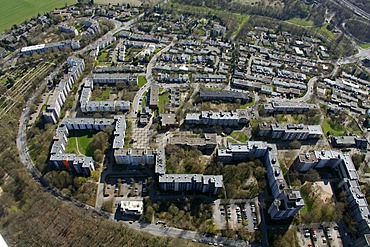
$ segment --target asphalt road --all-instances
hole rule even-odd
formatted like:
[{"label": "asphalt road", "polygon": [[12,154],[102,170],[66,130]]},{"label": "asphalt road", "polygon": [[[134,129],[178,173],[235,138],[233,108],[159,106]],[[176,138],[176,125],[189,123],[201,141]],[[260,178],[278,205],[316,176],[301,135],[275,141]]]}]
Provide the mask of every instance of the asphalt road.
[{"label": "asphalt road", "polygon": [[145,92],[149,89],[150,86],[154,84],[155,81],[153,80],[152,71],[155,64],[157,60],[162,54],[162,53],[166,52],[174,45],[174,41],[177,39],[175,37],[174,40],[168,45],[153,56],[149,62],[147,66],[146,73],[146,77],[147,83],[139,89],[134,98],[131,108],[130,117],[136,117],[136,115],[139,110],[140,104],[141,106],[140,100]]},{"label": "asphalt road", "polygon": [[[33,163],[28,151],[27,144],[26,130],[27,128],[27,122],[30,116],[30,106],[43,91],[46,88],[48,80],[52,79],[62,68],[64,64],[62,64],[46,77],[35,91],[32,97],[27,102],[24,108],[19,121],[19,127],[16,142],[21,162],[31,174],[32,178],[40,182],[40,184],[58,200],[66,202],[70,202],[79,207],[83,207],[92,214],[96,214],[109,219],[114,220],[114,214],[109,214],[105,212],[97,210],[93,207],[89,206],[78,201],[71,197],[65,195],[51,185],[47,183]],[[178,237],[186,239],[194,239],[201,242],[208,243],[224,243],[224,245],[237,246],[249,246],[244,241],[240,241],[219,237],[207,237],[194,232],[171,227],[166,227],[150,224],[134,222],[133,224],[126,224],[130,228],[150,233],[154,235],[173,237]],[[75,54],[80,54],[85,52],[94,47],[101,41],[107,37],[126,28],[143,15],[143,13],[123,26],[116,25],[115,29],[106,34],[92,44],[74,53]],[[157,59],[161,54],[161,52],[166,52],[173,44],[173,42],[156,54],[150,62],[149,73],[149,79],[146,88],[150,86],[152,82],[151,71]],[[145,89],[141,91],[141,94],[136,94],[137,103]]]}]

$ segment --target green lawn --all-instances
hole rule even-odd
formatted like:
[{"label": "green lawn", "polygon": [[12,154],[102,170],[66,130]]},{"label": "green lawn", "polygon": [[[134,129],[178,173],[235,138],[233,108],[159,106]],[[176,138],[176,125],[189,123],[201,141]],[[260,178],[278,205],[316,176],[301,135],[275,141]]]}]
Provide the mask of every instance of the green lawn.
[{"label": "green lawn", "polygon": [[107,62],[108,60],[109,53],[104,51],[102,52],[101,53],[98,58],[98,61],[101,62]]},{"label": "green lawn", "polygon": [[141,87],[147,83],[146,77],[141,75],[139,76],[138,77],[138,86]]},{"label": "green lawn", "polygon": [[[158,104],[159,113],[164,113],[165,108],[165,104],[168,104],[169,102],[169,93],[162,93],[159,95]],[[160,91],[161,93],[161,90]]]},{"label": "green lawn", "polygon": [[335,38],[335,34],[331,31],[327,29],[328,24],[323,25],[319,30],[318,28],[318,32],[324,36],[331,38],[333,41]]},{"label": "green lawn", "polygon": [[239,24],[238,28],[233,31],[232,36],[233,37],[234,37],[238,34],[240,30],[245,24],[248,20],[250,16],[249,15],[241,14],[235,14],[235,15],[239,22]]},{"label": "green lawn", "polygon": [[104,101],[109,100],[110,93],[111,89],[109,88],[102,91],[101,97],[97,97],[96,100],[99,101]]},{"label": "green lawn", "polygon": [[32,17],[37,15],[38,13],[43,14],[47,12],[52,10],[57,7],[64,7],[65,5],[69,5],[77,3],[77,0],[62,0],[64,1],[56,0],[20,0],[16,1],[12,0],[1,0],[0,17],[0,22],[1,24],[0,29],[0,33],[7,29],[11,28],[14,24],[19,24],[28,19]]},{"label": "green lawn", "polygon": [[319,28],[314,26],[314,25],[313,21],[305,19],[297,18],[293,18],[286,21],[286,22],[304,27],[315,30],[315,31],[324,36],[333,40],[334,38],[335,40],[335,34],[331,31],[327,29],[328,24],[327,23],[323,25]]},{"label": "green lawn", "polygon": [[241,141],[239,142],[244,142],[248,141],[249,138],[242,132],[240,131],[234,131],[229,135],[232,137],[236,140]]},{"label": "green lawn", "polygon": [[366,49],[370,48],[370,43],[361,43],[359,46],[364,49]]},{"label": "green lawn", "polygon": [[287,20],[288,23],[295,24],[301,26],[308,27],[313,26],[313,22],[309,20],[298,18],[294,18]]},{"label": "green lawn", "polygon": [[345,134],[345,130],[343,129],[334,129],[333,126],[330,125],[329,120],[328,118],[325,118],[322,125],[322,128],[325,135],[326,135],[329,131],[331,135],[342,136]]},{"label": "green lawn", "polygon": [[[71,131],[68,140],[68,142],[65,153],[70,153],[81,154],[87,156],[92,156],[93,154],[93,150],[89,150],[89,144],[91,143],[93,136],[94,132],[92,131],[87,130],[85,131]],[[78,143],[78,150],[77,147],[77,141]]]}]

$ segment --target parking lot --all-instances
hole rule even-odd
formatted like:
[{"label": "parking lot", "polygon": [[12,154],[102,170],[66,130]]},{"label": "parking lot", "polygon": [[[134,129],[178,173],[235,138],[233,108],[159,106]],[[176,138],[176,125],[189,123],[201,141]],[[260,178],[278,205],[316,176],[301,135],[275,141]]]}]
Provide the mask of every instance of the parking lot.
[{"label": "parking lot", "polygon": [[234,229],[238,229],[244,226],[249,232],[253,232],[258,229],[259,220],[258,213],[256,206],[255,201],[251,200],[244,201],[241,203],[221,204],[219,199],[215,201],[213,219],[220,229],[226,229],[228,223],[229,228]]},{"label": "parking lot", "polygon": [[118,197],[123,198],[134,197],[138,197],[145,196],[147,193],[147,187],[145,178],[122,177],[118,178],[114,177],[115,178],[109,178],[106,184],[105,185],[104,193],[104,197],[113,197],[117,198]]},{"label": "parking lot", "polygon": [[300,246],[310,246],[308,245],[319,247],[333,246],[338,247],[342,247],[343,245],[337,229],[336,231],[336,223],[330,223],[326,224],[316,224],[304,225],[298,232],[298,238]]}]

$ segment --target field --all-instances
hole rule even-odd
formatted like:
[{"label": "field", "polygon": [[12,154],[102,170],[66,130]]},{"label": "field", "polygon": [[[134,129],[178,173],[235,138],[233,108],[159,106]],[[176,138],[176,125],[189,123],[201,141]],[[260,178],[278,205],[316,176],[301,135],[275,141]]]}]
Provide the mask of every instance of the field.
[{"label": "field", "polygon": [[294,18],[287,20],[288,23],[295,24],[301,26],[307,27],[311,27],[313,26],[313,22],[309,20],[298,18]]},{"label": "field", "polygon": [[144,77],[146,76],[138,76],[138,86],[140,87],[144,86],[147,82],[146,78]]},{"label": "field", "polygon": [[249,138],[242,132],[240,131],[234,131],[229,135],[236,140],[241,142],[245,142],[248,141]]},{"label": "field", "polygon": [[366,49],[370,48],[370,43],[361,43],[360,46],[361,48]]},{"label": "field", "polygon": [[342,136],[346,133],[345,132],[344,129],[339,129],[338,127],[336,130],[334,126],[331,126],[330,121],[329,122],[328,118],[325,118],[322,125],[322,128],[325,135],[329,132],[331,135]]},{"label": "field", "polygon": [[160,94],[158,100],[158,105],[159,113],[164,113],[165,111],[165,104],[168,104],[170,102],[169,98],[169,94],[168,92],[162,93],[163,89],[164,88],[160,88]]},{"label": "field", "polygon": [[77,0],[66,0],[62,1],[56,0],[22,0],[17,1],[7,0],[1,0],[0,17],[0,22],[1,24],[0,29],[0,33],[7,29],[11,28],[14,24],[19,24],[26,20],[31,18],[39,13],[42,14],[46,12],[50,11],[57,7],[64,7],[65,5],[69,5],[77,3]]}]

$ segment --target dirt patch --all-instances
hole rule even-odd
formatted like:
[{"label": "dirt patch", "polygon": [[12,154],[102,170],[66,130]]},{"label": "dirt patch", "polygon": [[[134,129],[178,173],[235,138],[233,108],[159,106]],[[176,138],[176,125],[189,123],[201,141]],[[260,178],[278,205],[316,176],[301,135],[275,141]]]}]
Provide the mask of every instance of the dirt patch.
[{"label": "dirt patch", "polygon": [[329,183],[325,184],[323,181],[319,181],[314,183],[313,184],[313,188],[312,193],[314,193],[314,196],[322,200],[323,202],[328,203],[333,202],[332,199],[333,192]]}]

